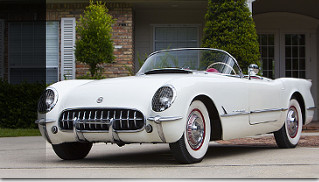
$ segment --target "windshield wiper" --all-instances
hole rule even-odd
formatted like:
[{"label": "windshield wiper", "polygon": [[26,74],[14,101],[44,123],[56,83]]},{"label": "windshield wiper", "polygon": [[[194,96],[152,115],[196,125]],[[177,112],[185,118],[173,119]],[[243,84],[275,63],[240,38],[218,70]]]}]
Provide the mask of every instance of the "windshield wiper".
[{"label": "windshield wiper", "polygon": [[166,68],[164,69],[154,69],[146,72],[143,74],[158,74],[173,73],[181,73],[185,74],[192,73],[192,72],[193,71],[189,70],[174,68]]}]

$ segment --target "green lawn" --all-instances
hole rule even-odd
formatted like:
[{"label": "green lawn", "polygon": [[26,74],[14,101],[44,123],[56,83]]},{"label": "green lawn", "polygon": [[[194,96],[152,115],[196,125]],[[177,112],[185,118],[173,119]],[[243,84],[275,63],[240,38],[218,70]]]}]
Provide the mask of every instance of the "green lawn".
[{"label": "green lawn", "polygon": [[39,129],[12,129],[4,128],[0,128],[0,137],[10,137],[27,136],[39,136],[41,135]]}]

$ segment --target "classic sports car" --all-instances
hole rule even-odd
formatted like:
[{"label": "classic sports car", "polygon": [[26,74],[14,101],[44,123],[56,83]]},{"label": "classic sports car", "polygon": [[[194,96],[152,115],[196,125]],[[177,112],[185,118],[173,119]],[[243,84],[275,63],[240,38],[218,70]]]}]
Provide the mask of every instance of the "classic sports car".
[{"label": "classic sports car", "polygon": [[136,76],[99,80],[69,80],[56,83],[48,87],[39,100],[38,107],[38,125],[41,133],[52,146],[56,154],[61,158],[67,160],[86,158],[94,142],[116,143],[120,146],[131,143],[169,143],[170,148],[177,161],[181,163],[191,163],[200,162],[206,154],[210,141],[219,140],[225,140],[242,137],[270,133],[274,133],[275,139],[280,148],[293,148],[298,144],[303,125],[311,122],[314,112],[314,102],[310,90],[312,84],[309,80],[289,78],[270,79],[256,75],[259,71],[257,65],[251,65],[248,69],[248,76],[243,74],[235,58],[225,51],[206,48],[189,48],[185,49],[174,49],[155,52],[150,55]]}]

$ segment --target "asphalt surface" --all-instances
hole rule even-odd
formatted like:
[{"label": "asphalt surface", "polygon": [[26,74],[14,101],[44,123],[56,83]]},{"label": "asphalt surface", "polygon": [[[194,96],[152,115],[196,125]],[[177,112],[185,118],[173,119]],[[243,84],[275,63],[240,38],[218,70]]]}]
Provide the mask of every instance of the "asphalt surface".
[{"label": "asphalt surface", "polygon": [[[239,145],[211,143],[207,154],[204,160],[200,163],[188,165],[177,164],[170,152],[167,144],[130,144],[120,148],[116,145],[100,143],[94,144],[92,149],[88,156],[84,160],[70,161],[64,161],[59,159],[54,153],[50,145],[44,141],[43,137],[16,137],[14,138],[0,138],[0,178],[109,178],[156,178],[160,179],[165,178],[319,178],[319,147],[298,147],[294,149],[279,149],[273,146]],[[319,133],[306,133],[307,136],[319,136]]]}]

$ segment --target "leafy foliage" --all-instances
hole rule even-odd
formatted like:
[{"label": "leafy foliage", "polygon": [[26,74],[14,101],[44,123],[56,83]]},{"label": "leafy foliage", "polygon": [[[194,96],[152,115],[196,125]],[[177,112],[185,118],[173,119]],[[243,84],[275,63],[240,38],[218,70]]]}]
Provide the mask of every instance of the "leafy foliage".
[{"label": "leafy foliage", "polygon": [[253,63],[259,65],[260,65],[260,57],[258,39],[254,23],[249,10],[246,4],[246,0],[209,0],[208,5],[208,10],[205,16],[206,21],[202,45],[203,47],[207,47],[221,49],[227,51],[235,57],[244,72],[248,66]]},{"label": "leafy foliage", "polygon": [[112,63],[115,58],[113,54],[113,43],[111,39],[113,31],[111,25],[115,22],[111,15],[108,14],[108,10],[105,5],[100,2],[93,3],[93,1],[90,1],[90,5],[86,7],[86,9],[84,12],[84,16],[81,15],[80,20],[76,29],[77,32],[80,38],[76,40],[76,46],[75,54],[77,61],[88,64],[90,68],[91,77],[95,77],[96,74],[101,74],[103,72],[103,68],[98,64],[105,63]]},{"label": "leafy foliage", "polygon": [[47,84],[32,83],[10,84],[4,81],[0,81],[0,127],[5,128],[36,128],[35,120],[37,119],[37,106],[38,100],[40,96],[45,89]]}]

